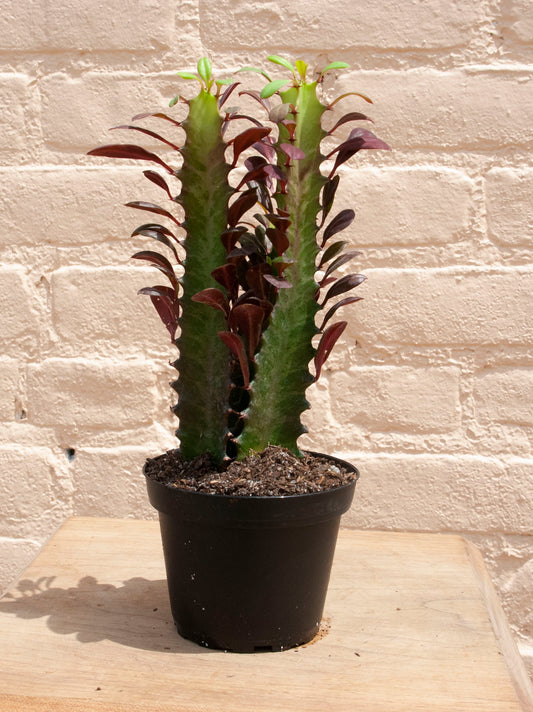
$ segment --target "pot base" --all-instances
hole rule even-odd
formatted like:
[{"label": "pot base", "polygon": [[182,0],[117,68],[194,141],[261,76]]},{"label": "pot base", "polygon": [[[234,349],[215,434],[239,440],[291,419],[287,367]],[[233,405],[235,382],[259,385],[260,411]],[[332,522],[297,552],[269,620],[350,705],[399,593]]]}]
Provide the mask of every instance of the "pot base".
[{"label": "pot base", "polygon": [[257,644],[252,647],[246,647],[241,644],[236,648],[221,647],[216,641],[206,640],[203,636],[199,636],[175,622],[174,622],[177,632],[181,637],[206,648],[222,650],[229,652],[246,654],[257,653],[280,652],[306,644],[313,640],[318,634],[319,630],[319,626],[315,627],[296,642],[292,641],[285,642],[284,644],[277,643]]}]

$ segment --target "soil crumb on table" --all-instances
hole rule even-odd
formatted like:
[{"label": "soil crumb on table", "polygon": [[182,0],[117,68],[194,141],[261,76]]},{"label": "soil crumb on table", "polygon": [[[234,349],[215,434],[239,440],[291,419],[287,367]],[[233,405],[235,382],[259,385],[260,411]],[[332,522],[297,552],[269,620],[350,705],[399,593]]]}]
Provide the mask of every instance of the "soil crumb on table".
[{"label": "soil crumb on table", "polygon": [[342,462],[323,456],[307,453],[300,459],[287,449],[276,446],[270,446],[260,453],[254,453],[240,461],[234,461],[217,468],[209,454],[200,455],[191,461],[185,461],[181,458],[179,450],[171,450],[146,462],[145,474],[152,479],[171,487],[207,493],[240,496],[280,496],[318,492],[341,486],[353,481],[357,477],[356,473],[343,466]]}]

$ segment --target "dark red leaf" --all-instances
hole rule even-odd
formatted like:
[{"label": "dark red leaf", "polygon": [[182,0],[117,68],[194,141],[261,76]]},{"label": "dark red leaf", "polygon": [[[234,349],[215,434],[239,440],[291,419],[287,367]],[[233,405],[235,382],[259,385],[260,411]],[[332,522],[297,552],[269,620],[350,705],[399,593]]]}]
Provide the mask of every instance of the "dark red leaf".
[{"label": "dark red leaf", "polygon": [[333,154],[337,153],[335,161],[330,177],[335,173],[336,169],[350,158],[361,149],[379,149],[390,150],[387,144],[377,137],[371,132],[362,128],[358,128],[351,131],[348,139],[341,144],[328,154],[325,158],[330,158]]},{"label": "dark red leaf", "polygon": [[170,219],[174,222],[181,227],[181,224],[178,219],[173,216],[170,212],[159,206],[155,204],[143,201],[133,201],[126,204],[127,207],[131,207],[137,209],[143,210],[157,214],[161,215]]},{"label": "dark red leaf", "polygon": [[163,119],[181,128],[181,122],[178,121],[161,112],[146,112],[135,115],[131,120],[133,121],[141,120],[147,118],[155,117]]},{"label": "dark red leaf", "polygon": [[180,153],[181,147],[171,142],[159,134],[148,129],[136,126],[128,125],[120,125],[115,127],[110,130],[126,129],[130,130],[134,130],[149,136],[167,145]]},{"label": "dark red leaf", "polygon": [[172,252],[177,262],[181,264],[182,262],[173,243],[171,241],[167,236],[158,230],[148,229],[150,228],[140,229],[139,228],[133,233],[136,235],[141,235],[149,237],[158,241],[168,247]]},{"label": "dark red leaf", "polygon": [[297,147],[292,144],[288,143],[280,143],[279,148],[292,160],[300,160],[305,158],[305,152],[301,148]]},{"label": "dark red leaf", "polygon": [[211,272],[211,276],[226,289],[230,299],[237,299],[238,289],[237,269],[235,265],[231,263],[227,263],[217,268]]},{"label": "dark red leaf", "polygon": [[293,141],[295,136],[296,127],[297,127],[296,121],[295,121],[291,119],[286,119],[281,122],[285,127],[287,129],[288,137],[289,135],[289,140]]},{"label": "dark red leaf", "polygon": [[271,274],[264,274],[263,277],[265,280],[274,286],[279,289],[286,288],[291,288],[292,284],[288,280],[281,278],[275,276]]},{"label": "dark red leaf", "polygon": [[138,294],[149,295],[154,306],[160,317],[170,334],[172,342],[174,341],[176,333],[180,311],[179,301],[174,290],[168,287],[161,286],[140,289]]},{"label": "dark red leaf", "polygon": [[228,99],[231,94],[236,88],[236,87],[240,85],[240,82],[234,82],[226,87],[226,88],[218,100],[218,105],[220,109]]},{"label": "dark red leaf", "polygon": [[330,326],[323,334],[320,341],[314,358],[315,372],[315,380],[317,380],[320,376],[323,365],[329,356],[335,344],[347,326],[347,321],[342,321]]},{"label": "dark red leaf", "polygon": [[258,196],[258,202],[267,212],[272,212],[273,208],[273,205],[270,192],[266,185],[259,183],[254,186],[257,192]]},{"label": "dark red leaf", "polygon": [[221,236],[221,240],[228,254],[232,251],[242,234],[246,232],[246,228],[243,226],[238,226],[225,231]]},{"label": "dark red leaf", "polygon": [[269,228],[266,230],[266,234],[271,242],[278,256],[282,256],[288,249],[290,245],[290,242],[285,232],[279,229],[275,228]]},{"label": "dark red leaf", "polygon": [[278,273],[281,277],[286,269],[291,266],[294,262],[293,260],[289,260],[286,262],[280,261],[276,261],[276,266]]},{"label": "dark red leaf", "polygon": [[266,218],[278,229],[284,232],[287,230],[291,223],[288,214],[282,214],[278,212],[278,214],[271,213],[267,213],[263,216]]},{"label": "dark red leaf", "polygon": [[173,197],[167,184],[165,180],[160,174],[155,171],[147,170],[142,172],[146,178],[165,191],[170,199],[173,200]]},{"label": "dark red leaf", "polygon": [[322,192],[322,219],[319,227],[322,227],[333,205],[335,194],[341,177],[337,175],[327,181]]},{"label": "dark red leaf", "polygon": [[269,164],[265,166],[265,173],[272,178],[278,179],[282,182],[287,182],[287,175],[283,172],[281,168],[275,165]]},{"label": "dark red leaf", "polygon": [[246,283],[249,289],[252,291],[253,295],[260,299],[268,299],[268,294],[267,294],[265,281],[263,278],[265,274],[269,273],[270,267],[267,263],[263,262],[256,264],[247,269],[245,277]]},{"label": "dark red leaf", "polygon": [[332,284],[336,281],[336,277],[330,277],[328,278],[323,278],[319,283],[318,288],[315,293],[315,300],[318,301],[320,294],[320,290],[324,288],[326,286],[330,284]]},{"label": "dark red leaf", "polygon": [[243,90],[245,91],[239,92],[239,96],[247,95],[253,98],[257,101],[266,109],[267,113],[271,112],[270,111],[270,102],[266,99],[262,98],[259,91],[253,90]]},{"label": "dark red leaf", "polygon": [[154,162],[165,168],[169,173],[174,174],[174,170],[155,154],[150,152],[143,148],[135,145],[125,144],[116,144],[112,145],[107,145],[90,150],[87,155],[103,157],[139,160],[146,160]]},{"label": "dark red leaf", "polygon": [[320,260],[318,266],[318,270],[325,264],[332,259],[338,255],[347,244],[347,241],[339,241],[331,244],[323,253]]},{"label": "dark red leaf", "polygon": [[328,158],[335,153],[337,154],[333,167],[328,177],[332,177],[338,167],[348,160],[360,150],[364,142],[362,138],[349,139],[331,152],[327,157]]},{"label": "dark red leaf", "polygon": [[263,312],[263,322],[265,323],[271,313],[273,309],[273,304],[269,300],[265,299],[260,299],[254,295],[252,291],[248,291],[240,295],[236,301],[235,306],[242,304],[253,304],[261,308]]},{"label": "dark red leaf", "polygon": [[233,149],[234,157],[232,166],[235,166],[241,153],[248,148],[268,135],[271,131],[271,129],[266,127],[251,127],[235,137],[233,141]]},{"label": "dark red leaf", "polygon": [[223,122],[222,134],[224,134],[230,122],[236,120],[247,120],[254,124],[255,126],[259,127],[263,127],[263,124],[258,120],[253,117],[246,115],[234,113],[229,107]]},{"label": "dark red leaf", "polygon": [[321,246],[323,247],[329,238],[346,228],[352,223],[355,217],[355,212],[351,209],[344,209],[336,215],[326,227],[323,234]]},{"label": "dark red leaf", "polygon": [[352,130],[349,135],[349,140],[362,139],[363,143],[360,149],[372,149],[391,150],[389,146],[383,141],[377,137],[371,132],[366,129],[358,127],[358,128]]},{"label": "dark red leaf", "polygon": [[265,182],[267,177],[266,168],[268,164],[264,163],[248,171],[244,176],[238,185],[236,190],[240,190],[241,187],[246,183],[261,182]]},{"label": "dark red leaf", "polygon": [[373,104],[372,100],[368,97],[360,93],[356,92],[348,92],[339,96],[329,104],[327,108],[331,110],[334,105],[341,100],[348,96],[358,96],[364,100],[368,103]]},{"label": "dark red leaf", "polygon": [[326,271],[324,276],[327,277],[342,266],[361,254],[359,251],[348,251],[336,258],[328,267]]},{"label": "dark red leaf", "polygon": [[179,316],[179,301],[176,294],[175,290],[171,287],[161,285],[156,286],[143,288],[138,291],[138,294],[142,294],[152,296],[166,297],[168,299],[172,300],[176,308],[176,315]]},{"label": "dark red leaf", "polygon": [[224,294],[218,288],[207,288],[195,294],[191,297],[192,301],[206,304],[220,310],[228,317],[229,313],[229,304]]},{"label": "dark red leaf", "polygon": [[319,326],[319,331],[323,330],[325,325],[338,309],[342,307],[351,303],[354,303],[363,299],[363,297],[356,296],[358,297],[347,297],[341,300],[331,307],[325,315],[320,327]]},{"label": "dark red leaf", "polygon": [[131,237],[135,236],[139,234],[146,234],[142,231],[149,230],[163,234],[173,238],[180,245],[178,238],[166,227],[159,224],[153,223],[148,223],[142,225],[137,228],[132,232]]},{"label": "dark red leaf", "polygon": [[253,360],[255,351],[259,343],[261,336],[263,323],[265,315],[263,310],[260,306],[250,303],[242,303],[232,308],[230,319],[230,324],[232,328],[237,329],[245,337],[248,344],[248,352],[250,360]]},{"label": "dark red leaf", "polygon": [[369,117],[361,113],[357,112],[349,112],[339,119],[336,123],[328,132],[330,136],[337,128],[346,123],[351,121],[362,120],[372,121]]},{"label": "dark red leaf", "polygon": [[269,136],[264,139],[253,144],[253,148],[259,152],[263,156],[264,156],[269,163],[274,163],[276,160],[276,152],[273,144],[268,140],[272,137]]},{"label": "dark red leaf", "polygon": [[[251,165],[252,166],[242,179],[236,189],[239,190],[244,183],[257,183],[260,185],[266,183],[270,179],[277,179],[283,182],[287,182],[287,176],[279,167],[268,163],[260,157],[251,157],[257,159],[255,162],[248,158],[245,164],[248,169]],[[261,205],[264,202],[260,199]],[[270,201],[265,201],[270,204]]]},{"label": "dark red leaf", "polygon": [[257,168],[266,166],[268,163],[264,157],[252,155],[245,159],[244,164],[248,171],[251,171]]},{"label": "dark red leaf", "polygon": [[169,279],[177,293],[179,289],[178,282],[172,266],[168,259],[161,254],[151,251],[142,251],[131,256],[136,259],[143,260],[151,262],[154,266],[165,274]]},{"label": "dark red leaf", "polygon": [[232,228],[238,223],[244,214],[256,204],[257,200],[257,192],[253,189],[249,189],[237,198],[228,209],[228,223]]},{"label": "dark red leaf", "polygon": [[322,306],[330,299],[354,288],[360,285],[367,278],[363,275],[357,274],[351,274],[340,278],[328,291],[324,300]]},{"label": "dark red leaf", "polygon": [[249,367],[246,353],[244,345],[241,339],[235,334],[231,332],[218,332],[218,335],[230,350],[234,357],[238,359],[240,366],[244,382],[244,387],[249,389]]}]

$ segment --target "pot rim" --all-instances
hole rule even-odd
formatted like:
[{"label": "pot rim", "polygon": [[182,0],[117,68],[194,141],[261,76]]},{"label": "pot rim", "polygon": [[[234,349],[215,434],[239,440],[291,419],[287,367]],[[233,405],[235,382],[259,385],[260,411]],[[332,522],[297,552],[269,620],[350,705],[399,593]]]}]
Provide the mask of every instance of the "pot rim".
[{"label": "pot rim", "polygon": [[359,472],[356,467],[332,456],[324,456],[349,467],[355,473],[355,479],[345,484],[315,492],[299,494],[264,496],[246,495],[214,494],[178,488],[156,481],[145,474],[148,494],[150,502],[160,515],[178,516],[189,521],[206,521],[222,523],[234,527],[303,526],[344,514],[350,507],[354,494]]}]

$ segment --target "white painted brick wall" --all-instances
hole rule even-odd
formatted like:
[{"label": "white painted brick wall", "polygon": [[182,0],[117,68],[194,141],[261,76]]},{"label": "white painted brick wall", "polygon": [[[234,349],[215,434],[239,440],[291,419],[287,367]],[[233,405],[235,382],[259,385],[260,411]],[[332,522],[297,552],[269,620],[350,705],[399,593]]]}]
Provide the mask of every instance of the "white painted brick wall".
[{"label": "white painted brick wall", "polygon": [[[0,169],[0,190],[4,200],[3,217],[3,228],[0,237],[0,244],[16,246],[25,245],[41,246],[46,245],[62,246],[91,245],[96,253],[100,248],[97,244],[112,239],[126,240],[131,231],[131,211],[122,205],[130,200],[136,185],[142,185],[138,171],[122,170],[120,180],[115,172],[75,166],[49,167],[29,166]],[[130,254],[126,248],[123,256],[125,262]],[[109,201],[110,192],[116,197],[116,202]]]},{"label": "white painted brick wall", "polygon": [[128,237],[145,216],[122,207],[128,200],[162,200],[160,191],[143,178],[137,166],[87,158],[85,152],[96,145],[139,137],[107,132],[139,112],[164,108],[180,86],[174,71],[191,67],[205,53],[226,76],[241,65],[265,65],[268,52],[300,56],[318,67],[340,58],[352,65],[339,79],[334,93],[360,91],[373,97],[373,107],[353,98],[341,101],[328,121],[351,109],[369,112],[377,133],[393,147],[392,154],[366,152],[344,167],[338,207],[352,205],[357,215],[348,239],[364,253],[356,269],[368,275],[339,348],[325,367],[322,381],[308,390],[312,408],[304,417],[310,431],[301,445],[347,457],[360,467],[362,476],[347,524],[356,527],[460,532],[480,545],[524,654],[533,650],[530,591],[533,587],[533,366],[531,357],[533,298],[532,242],[533,234],[533,7],[530,1],[368,0],[364,9],[352,1],[294,0],[291,4],[153,0],[5,1],[0,19],[0,336],[0,498],[0,586],[8,585],[52,532],[69,514],[150,517],[140,473],[144,458],[174,445],[175,420],[170,412],[173,349],[147,298],[136,297],[136,289],[160,278],[144,265],[133,264],[129,256],[145,242]]},{"label": "white painted brick wall", "polygon": [[28,365],[27,387],[28,401],[28,422],[34,425],[55,428],[74,437],[93,429],[122,430],[150,424],[155,416],[155,380],[154,368],[151,362],[116,359],[100,359],[96,360],[51,358],[37,365]]}]

